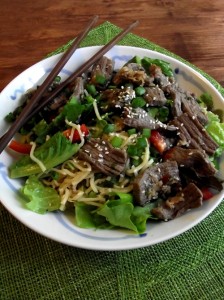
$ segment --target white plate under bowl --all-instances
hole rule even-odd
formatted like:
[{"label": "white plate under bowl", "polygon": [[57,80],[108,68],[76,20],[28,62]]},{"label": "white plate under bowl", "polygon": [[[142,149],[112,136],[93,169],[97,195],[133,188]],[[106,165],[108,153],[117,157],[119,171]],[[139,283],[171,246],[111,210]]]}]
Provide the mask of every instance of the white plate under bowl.
[{"label": "white plate under bowl", "polygon": [[[38,233],[53,240],[76,247],[95,250],[122,250],[138,248],[148,246],[162,242],[177,236],[185,232],[196,225],[210,214],[219,204],[222,200],[224,191],[204,203],[202,207],[190,211],[184,215],[172,221],[153,224],[149,223],[145,234],[140,235],[136,235],[124,230],[95,230],[83,229],[76,227],[73,223],[74,216],[69,216],[61,212],[49,213],[45,215],[40,215],[26,209],[24,205],[25,201],[20,197],[18,191],[22,184],[23,180],[13,180],[9,178],[7,170],[9,166],[15,159],[16,155],[6,150],[0,156],[0,198],[2,203],[9,212],[16,218],[28,227]],[[193,92],[198,96],[205,91],[211,94],[214,100],[214,104],[216,108],[223,109],[224,101],[221,95],[208,80],[205,79],[202,75],[183,63],[173,58],[154,51],[139,48],[124,46],[116,46],[105,55],[115,60],[115,67],[119,68],[126,62],[135,55],[162,59],[170,63],[175,72],[175,76],[181,87],[185,89]],[[6,131],[8,124],[4,121],[4,117],[19,105],[21,96],[25,91],[42,82],[45,77],[60,58],[60,54],[41,61],[27,69],[18,76],[4,89],[0,95],[0,136]],[[79,66],[91,56],[99,50],[100,46],[95,46],[78,49],[67,64],[65,66],[60,74],[64,80]],[[223,171],[224,161],[222,156],[221,167],[222,177],[224,177]]]}]

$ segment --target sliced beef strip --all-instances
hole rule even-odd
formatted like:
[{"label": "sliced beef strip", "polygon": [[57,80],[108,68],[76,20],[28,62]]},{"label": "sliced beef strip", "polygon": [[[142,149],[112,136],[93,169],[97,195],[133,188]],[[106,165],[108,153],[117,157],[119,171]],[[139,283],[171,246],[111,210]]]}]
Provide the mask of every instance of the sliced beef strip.
[{"label": "sliced beef strip", "polygon": [[167,125],[154,118],[147,113],[144,109],[140,108],[132,108],[131,106],[127,106],[124,108],[123,115],[124,116],[123,123],[126,125],[133,128],[140,129],[146,128],[153,129],[157,129],[162,128],[168,130],[175,131],[176,127],[173,125]]},{"label": "sliced beef strip", "polygon": [[154,64],[152,64],[149,69],[150,75],[150,76],[154,78],[153,81],[153,82],[161,88],[166,88],[164,87],[168,86],[172,83],[172,79],[163,74],[163,73],[160,67]]},{"label": "sliced beef strip", "polygon": [[115,89],[107,89],[101,93],[101,105],[103,110],[108,110],[116,108],[123,108],[125,105],[130,104],[131,100],[135,97],[135,92],[132,88],[128,87],[126,87],[122,89],[117,88]]},{"label": "sliced beef strip", "polygon": [[203,125],[205,125],[208,123],[208,119],[202,108],[201,108],[196,99],[192,96],[193,97],[188,97],[186,100],[186,98],[182,100],[182,108],[183,112],[186,112],[189,116],[193,118],[197,118],[199,122]]},{"label": "sliced beef strip", "polygon": [[163,91],[157,86],[153,87],[148,87],[144,88],[146,89],[145,95],[144,93],[143,97],[150,107],[151,106],[164,106],[167,101],[166,97],[165,96]]},{"label": "sliced beef strip", "polygon": [[189,183],[182,191],[178,192],[176,196],[169,197],[168,199],[159,206],[155,208],[152,209],[152,214],[153,214],[158,218],[165,221],[171,220],[182,215],[183,214],[188,210],[194,208],[200,207],[202,204],[203,197],[202,193],[197,187],[194,183]]},{"label": "sliced beef strip", "polygon": [[[90,82],[100,88],[102,86],[106,86],[107,84],[112,78],[114,70],[114,61],[110,59],[105,56],[102,56],[93,66],[91,71],[90,78]],[[105,79],[105,83],[103,84],[98,83],[97,78],[99,76],[103,76]]]},{"label": "sliced beef strip", "polygon": [[143,86],[146,81],[148,80],[148,77],[143,67],[136,63],[129,63],[121,68],[116,74],[113,79],[114,84],[116,85],[120,85],[127,82],[137,85]]},{"label": "sliced beef strip", "polygon": [[209,155],[213,155],[218,146],[214,141],[209,135],[199,121],[195,118],[190,117],[188,114],[184,113],[183,114],[177,117],[169,123],[177,127],[178,129],[179,139],[178,146],[184,146],[188,148],[193,148],[201,150],[202,152],[206,152]]},{"label": "sliced beef strip", "polygon": [[208,123],[208,119],[206,115],[203,110],[198,103],[197,100],[194,95],[193,95],[189,92],[182,89],[176,84],[171,84],[173,85],[166,86],[163,90],[166,96],[167,97],[172,99],[173,100],[172,113],[174,117],[177,117],[181,115],[185,112],[188,113],[189,116],[197,118],[202,125],[204,125]]},{"label": "sliced beef strip", "polygon": [[96,139],[92,138],[85,143],[78,153],[78,158],[85,161],[89,162],[93,168],[93,169],[101,172],[107,175],[117,175],[121,174],[124,170],[127,161],[127,157],[126,152],[120,149],[113,148],[110,143],[104,140],[98,138]]},{"label": "sliced beef strip", "polygon": [[72,84],[71,91],[72,89],[72,93],[70,97],[74,97],[78,100],[81,101],[82,97],[84,93],[84,79],[81,77],[77,77]]},{"label": "sliced beef strip", "polygon": [[60,108],[64,106],[68,101],[68,97],[65,91],[63,91],[57,95],[50,103],[41,110],[41,113],[43,117],[47,122],[51,122],[53,118],[60,113]]},{"label": "sliced beef strip", "polygon": [[142,206],[156,198],[162,194],[170,194],[172,186],[179,185],[180,180],[179,173],[178,164],[174,161],[168,161],[150,167],[146,169],[143,173],[141,173],[134,179],[133,184],[133,192],[134,198],[137,203]]},{"label": "sliced beef strip", "polygon": [[165,160],[169,160],[176,161],[179,167],[182,168],[182,167],[187,168],[193,169],[197,175],[197,176],[201,177],[205,177],[212,176],[216,173],[216,170],[208,159],[209,158],[205,157],[204,153],[197,149],[186,149],[177,146],[170,149],[165,153],[164,158]]}]

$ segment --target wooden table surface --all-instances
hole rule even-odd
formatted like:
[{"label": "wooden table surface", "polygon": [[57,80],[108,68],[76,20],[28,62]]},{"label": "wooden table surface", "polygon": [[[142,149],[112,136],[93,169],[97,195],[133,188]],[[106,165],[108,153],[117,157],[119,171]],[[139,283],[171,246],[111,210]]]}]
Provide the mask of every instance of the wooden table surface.
[{"label": "wooden table surface", "polygon": [[106,0],[102,1],[98,0],[87,1],[83,0],[40,0],[36,1],[26,0],[1,0],[0,13],[0,90],[22,71],[41,59],[47,54],[76,36],[83,28],[92,15],[99,14],[99,19],[97,25],[107,20],[123,28],[132,21],[138,19],[141,23],[132,32],[145,38],[181,56],[205,71],[213,77],[224,86],[224,34],[223,0],[210,1],[204,0],[157,0],[153,1],[147,0]]}]

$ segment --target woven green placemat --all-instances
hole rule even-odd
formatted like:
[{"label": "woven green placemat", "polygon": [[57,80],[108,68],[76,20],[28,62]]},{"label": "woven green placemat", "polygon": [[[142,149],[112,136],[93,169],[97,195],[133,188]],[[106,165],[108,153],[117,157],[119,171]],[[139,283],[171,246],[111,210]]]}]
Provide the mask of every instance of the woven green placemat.
[{"label": "woven green placemat", "polygon": [[[224,206],[222,202],[212,214],[194,228],[179,236],[163,243],[141,249],[116,252],[104,252],[83,250],[60,244],[43,237],[27,228],[12,216],[0,205],[0,300],[20,299],[24,300],[28,299],[37,300],[44,299],[117,300],[150,300],[185,299],[200,300],[205,299],[220,300],[224,298],[223,286],[224,272],[224,220],[223,216]],[[104,44],[116,34],[120,29],[109,22],[107,22],[91,31],[82,46]],[[155,50],[172,55],[167,51],[152,43],[130,33],[126,38],[122,40],[121,44],[136,46]],[[206,77],[223,93],[223,88],[212,78],[200,70],[202,74]],[[53,52],[58,53],[66,49],[70,43]]]}]

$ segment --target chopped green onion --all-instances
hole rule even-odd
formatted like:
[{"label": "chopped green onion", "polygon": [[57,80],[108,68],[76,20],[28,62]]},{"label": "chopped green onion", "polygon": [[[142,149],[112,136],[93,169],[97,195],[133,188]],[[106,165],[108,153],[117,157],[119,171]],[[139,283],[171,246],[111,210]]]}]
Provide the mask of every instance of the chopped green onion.
[{"label": "chopped green onion", "polygon": [[111,141],[111,145],[115,148],[120,148],[123,142],[123,139],[120,137],[116,136],[115,135]]},{"label": "chopped green onion", "polygon": [[159,108],[158,111],[157,115],[156,115],[159,120],[159,121],[164,122],[166,122],[168,120],[169,114],[169,110],[168,108],[164,106],[164,107]]},{"label": "chopped green onion", "polygon": [[140,160],[136,158],[133,158],[132,161],[132,165],[134,165],[136,167],[140,164]]},{"label": "chopped green onion", "polygon": [[137,97],[133,99],[131,103],[131,104],[133,108],[137,108],[140,107],[140,108],[144,106],[145,106],[146,102],[145,101],[142,97]]},{"label": "chopped green onion", "polygon": [[138,149],[136,145],[129,145],[127,149],[127,152],[130,157],[138,156]]},{"label": "chopped green onion", "polygon": [[113,124],[108,124],[104,127],[103,132],[106,133],[110,133],[115,131],[115,125]]},{"label": "chopped green onion", "polygon": [[142,131],[142,136],[145,138],[149,138],[151,134],[151,129],[147,128],[144,128]]},{"label": "chopped green onion", "polygon": [[55,83],[60,83],[61,79],[61,77],[60,76],[56,76],[54,80]]},{"label": "chopped green onion", "polygon": [[141,96],[145,94],[145,90],[146,91],[144,87],[140,86],[138,86],[135,90],[135,92],[137,96]]},{"label": "chopped green onion", "polygon": [[139,148],[146,148],[147,146],[146,138],[142,137],[140,137],[137,139],[136,146]]},{"label": "chopped green onion", "polygon": [[88,101],[86,102],[91,104],[96,100],[90,95],[88,95],[84,98]]},{"label": "chopped green onion", "polygon": [[127,62],[127,64],[130,63],[136,63],[140,65],[141,65],[141,59],[142,61],[141,57],[137,56],[135,56]]},{"label": "chopped green onion", "polygon": [[95,79],[96,83],[101,84],[101,85],[105,84],[106,80],[105,76],[99,74],[97,75],[96,75]]},{"label": "chopped green onion", "polygon": [[86,91],[87,89],[88,93],[94,96],[98,93],[97,92],[95,85],[91,84],[87,84],[86,87]]},{"label": "chopped green onion", "polygon": [[128,135],[131,136],[132,134],[136,134],[136,129],[134,128],[130,128],[132,129],[127,130]]},{"label": "chopped green onion", "polygon": [[158,112],[158,108],[154,107],[155,108],[150,108],[148,112],[149,112],[150,116],[153,116],[151,117],[155,118]]}]

